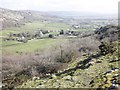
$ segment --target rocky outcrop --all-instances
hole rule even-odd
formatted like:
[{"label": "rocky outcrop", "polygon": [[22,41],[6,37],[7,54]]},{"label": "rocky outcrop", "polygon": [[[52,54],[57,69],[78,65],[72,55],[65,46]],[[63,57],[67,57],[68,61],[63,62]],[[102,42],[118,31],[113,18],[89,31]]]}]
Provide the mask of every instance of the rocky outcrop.
[{"label": "rocky outcrop", "polygon": [[108,25],[104,27],[100,27],[102,28],[96,30],[95,33],[97,36],[95,37],[99,40],[101,40],[108,39],[113,41],[118,40],[118,35],[119,29],[118,31],[118,26]]}]

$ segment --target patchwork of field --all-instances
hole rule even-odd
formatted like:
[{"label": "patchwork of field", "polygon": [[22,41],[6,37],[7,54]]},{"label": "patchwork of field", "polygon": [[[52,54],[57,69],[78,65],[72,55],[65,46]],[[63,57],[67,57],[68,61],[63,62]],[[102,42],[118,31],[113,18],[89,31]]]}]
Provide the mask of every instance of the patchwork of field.
[{"label": "patchwork of field", "polygon": [[[54,39],[47,38],[43,39],[36,39],[30,40],[26,43],[19,42],[15,41],[6,41],[2,40],[2,50],[3,54],[7,55],[12,54],[18,53],[21,52],[33,52],[38,50],[49,46],[59,42],[63,41],[65,40],[59,39]],[[29,31],[30,32],[35,32],[37,30],[47,30],[52,31],[48,33],[51,34],[59,34],[59,32],[58,31],[62,30],[66,30],[71,28],[71,26],[69,24],[61,22],[57,22],[41,21],[33,21],[35,22],[26,23],[25,25],[18,27],[13,27],[7,28],[4,30],[0,32],[0,36],[3,37],[7,37],[10,32],[13,33],[17,33]],[[86,29],[76,29],[76,31],[86,31]],[[88,30],[91,31],[93,30]]]},{"label": "patchwork of field", "polygon": [[[35,22],[26,23],[25,25],[18,27],[14,27],[6,28],[5,30],[1,31],[0,32],[0,36],[3,35],[1,36],[6,36],[9,32],[16,33],[28,31],[45,30],[53,31],[53,33],[57,33],[55,32],[61,30],[66,30],[71,28],[71,25],[70,25],[66,23],[60,22],[56,22],[42,21],[44,22],[40,21],[33,21]],[[91,28],[89,29],[83,29],[85,28],[81,29],[82,28],[74,30],[77,31],[92,31],[95,30]]]},{"label": "patchwork of field", "polygon": [[[2,50],[3,54],[14,54],[20,52],[33,52],[40,49],[44,48],[59,42],[64,41],[60,39],[52,39],[46,38],[44,39],[36,39],[30,40],[26,43],[19,42],[15,41],[3,41],[2,39]],[[7,37],[8,33],[12,32],[13,33],[18,33],[28,31],[32,32],[33,31],[40,30],[38,29],[47,30],[54,31],[49,33],[50,34],[56,34],[59,32],[53,32],[56,30],[62,30],[60,29],[67,30],[67,28],[71,27],[70,26],[64,23],[54,22],[42,22],[34,21],[36,22],[27,23],[24,25],[20,27],[14,27],[8,28],[0,32],[1,37]]]}]

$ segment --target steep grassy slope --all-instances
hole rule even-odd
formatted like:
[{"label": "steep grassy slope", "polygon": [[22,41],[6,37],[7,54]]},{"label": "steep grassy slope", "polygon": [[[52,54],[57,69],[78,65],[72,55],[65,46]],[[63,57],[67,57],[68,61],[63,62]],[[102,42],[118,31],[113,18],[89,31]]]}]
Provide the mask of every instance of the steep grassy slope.
[{"label": "steep grassy slope", "polygon": [[[29,80],[25,83],[24,83],[20,86],[17,87],[22,88],[92,88],[97,88],[101,85],[104,86],[99,88],[108,88],[112,85],[112,81],[109,80],[109,83],[111,84],[104,84],[105,78],[99,78],[102,77],[107,72],[113,69],[114,68],[118,68],[119,70],[119,63],[120,61],[118,59],[118,52],[117,50],[113,53],[115,54],[108,54],[104,56],[105,55],[100,55],[96,53],[92,55],[88,56],[83,56],[80,58],[79,58],[73,62],[70,62],[67,69],[66,69],[62,71],[57,71],[59,72],[51,75],[50,76],[49,74],[47,78],[43,78],[37,79],[39,78],[33,78],[33,80]],[[117,75],[115,74],[119,74],[118,71],[115,71],[115,73],[110,73],[111,77]],[[120,77],[117,77],[118,83],[120,79]],[[117,48],[117,43],[116,46]]]}]

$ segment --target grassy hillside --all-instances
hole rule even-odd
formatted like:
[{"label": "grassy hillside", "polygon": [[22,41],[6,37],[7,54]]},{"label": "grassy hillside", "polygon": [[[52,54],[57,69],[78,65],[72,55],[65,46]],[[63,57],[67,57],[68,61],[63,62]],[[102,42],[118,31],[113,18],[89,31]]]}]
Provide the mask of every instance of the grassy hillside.
[{"label": "grassy hillside", "polygon": [[[115,54],[108,54],[104,56],[105,55],[99,55],[96,53],[90,56],[82,56],[82,57],[77,59],[73,62],[70,62],[68,66],[68,68],[64,69],[64,70],[54,74],[48,75],[48,78],[43,78],[37,79],[29,80],[16,88],[92,88],[97,88],[101,85],[103,86],[100,88],[108,88],[112,85],[112,81],[107,80],[109,81],[108,85],[107,82],[105,85],[104,80],[106,78],[101,78],[101,75],[103,75],[110,70],[112,70],[114,68],[119,68],[119,65],[120,61],[117,61],[118,59],[118,55],[116,50],[114,53]],[[111,76],[114,76],[119,73],[118,72],[117,70],[115,73],[111,73],[109,78],[111,77],[111,79],[110,80],[112,80],[112,78]],[[117,82],[118,84],[120,81],[120,77],[118,77]],[[89,66],[86,65],[89,63],[91,63],[91,65]],[[115,60],[117,60],[113,62],[110,61]],[[92,84],[91,82],[92,80]],[[96,78],[97,77],[99,78]]]},{"label": "grassy hillside", "polygon": [[[93,52],[88,54],[86,53],[81,56],[82,57],[75,58],[70,62],[68,64],[67,68],[62,69],[64,70],[59,70],[55,73],[48,73],[47,72],[46,77],[38,78],[40,77],[35,76],[31,79],[27,80],[27,82],[26,82],[21,85],[15,88],[98,88],[96,89],[101,88],[110,90],[113,89],[120,88],[120,84],[119,63],[120,63],[119,56],[119,52],[118,47],[120,44],[116,37],[117,37],[118,27],[114,26],[106,26],[101,28],[95,32],[97,37],[98,37],[98,41],[100,39],[101,43],[101,45],[99,46],[99,50],[97,52]],[[115,36],[111,38],[111,35],[113,35]],[[88,46],[90,45],[92,44],[88,44]],[[100,48],[101,47],[102,45],[102,48]],[[99,38],[100,36],[101,38]],[[92,41],[91,39],[90,41]],[[85,44],[84,46],[86,46]],[[85,40],[84,41],[85,43]]]},{"label": "grassy hillside", "polygon": [[51,16],[44,13],[43,12],[33,11],[25,10],[27,11],[18,11],[6,9],[0,8],[0,21],[1,19],[3,26],[3,30],[4,28],[13,27],[19,27],[25,24],[26,23],[32,22],[35,21],[47,21],[45,20],[50,21],[55,21],[59,19],[58,17]]}]

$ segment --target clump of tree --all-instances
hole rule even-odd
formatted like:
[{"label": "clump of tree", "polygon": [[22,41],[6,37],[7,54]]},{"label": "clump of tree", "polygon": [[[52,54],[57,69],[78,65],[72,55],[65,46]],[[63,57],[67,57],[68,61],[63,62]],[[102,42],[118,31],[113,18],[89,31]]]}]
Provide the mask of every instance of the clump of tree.
[{"label": "clump of tree", "polygon": [[60,33],[60,35],[63,35],[64,34],[64,30],[61,30]]},{"label": "clump of tree", "polygon": [[54,35],[53,34],[49,34],[48,38],[49,37],[50,38],[54,38]]}]

